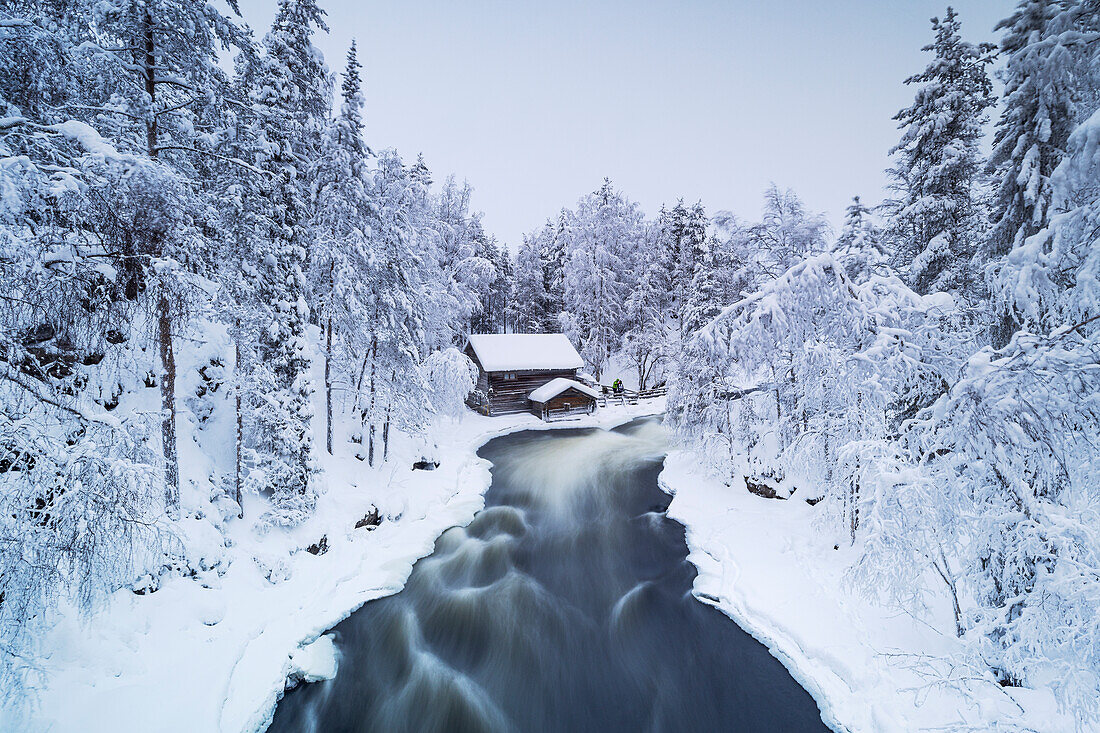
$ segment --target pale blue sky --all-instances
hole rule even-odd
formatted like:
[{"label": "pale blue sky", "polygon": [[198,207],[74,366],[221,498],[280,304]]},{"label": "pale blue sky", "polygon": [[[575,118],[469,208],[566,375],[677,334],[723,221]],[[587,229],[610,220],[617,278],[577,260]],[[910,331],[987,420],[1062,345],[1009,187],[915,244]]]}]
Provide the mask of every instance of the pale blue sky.
[{"label": "pale blue sky", "polygon": [[[902,81],[927,63],[919,48],[930,40],[929,17],[942,14],[947,4],[922,0],[790,0],[576,1],[535,3],[524,0],[321,0],[332,32],[315,42],[338,72],[351,37],[357,38],[364,70],[368,142],[374,147],[395,147],[410,161],[422,151],[437,180],[452,172],[475,186],[474,207],[484,211],[486,228],[514,248],[522,235],[609,177],[651,215],[665,201],[702,199],[710,211],[726,209],[750,218],[758,211],[763,190],[770,180],[799,192],[812,209],[823,211],[836,223],[853,193],[876,202],[881,196],[888,151],[899,136],[891,117],[913,97]],[[1011,0],[962,0],[955,3],[969,40],[995,40],[991,28],[1016,5]],[[241,0],[245,17],[261,37],[272,17],[276,0]]]}]

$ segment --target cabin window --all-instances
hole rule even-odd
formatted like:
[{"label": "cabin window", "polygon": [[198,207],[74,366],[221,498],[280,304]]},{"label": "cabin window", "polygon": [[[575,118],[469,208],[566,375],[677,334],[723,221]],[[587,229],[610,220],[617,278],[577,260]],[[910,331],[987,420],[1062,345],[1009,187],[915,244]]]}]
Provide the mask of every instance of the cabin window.
[{"label": "cabin window", "polygon": [[507,381],[508,380],[515,380],[517,376],[515,372],[505,372],[502,374],[502,378]]}]

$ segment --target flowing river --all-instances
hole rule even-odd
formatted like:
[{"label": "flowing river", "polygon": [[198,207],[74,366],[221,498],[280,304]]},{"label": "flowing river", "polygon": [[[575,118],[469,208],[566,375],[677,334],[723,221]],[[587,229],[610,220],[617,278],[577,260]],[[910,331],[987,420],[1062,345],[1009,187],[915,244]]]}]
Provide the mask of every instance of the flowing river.
[{"label": "flowing river", "polygon": [[614,430],[562,430],[525,432],[493,439],[479,453],[494,464],[485,507],[468,527],[450,529],[437,541],[433,554],[419,561],[401,593],[367,603],[334,629],[341,662],[335,679],[294,689],[280,702],[270,731],[457,733],[468,731],[746,731],[828,731],[813,700],[764,647],[717,610],[690,595],[696,571],[688,561],[684,527],[664,516],[670,499],[656,484],[665,448],[663,428],[653,419],[643,419]]}]

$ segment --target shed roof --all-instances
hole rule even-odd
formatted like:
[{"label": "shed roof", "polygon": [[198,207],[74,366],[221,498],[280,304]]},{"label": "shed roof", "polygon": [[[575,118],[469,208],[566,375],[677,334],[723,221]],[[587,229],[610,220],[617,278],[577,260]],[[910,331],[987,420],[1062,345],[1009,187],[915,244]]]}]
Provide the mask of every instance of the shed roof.
[{"label": "shed roof", "polygon": [[479,334],[469,336],[469,343],[482,366],[488,372],[506,371],[559,370],[578,369],[583,367],[583,361],[567,337],[560,334]]},{"label": "shed roof", "polygon": [[581,383],[574,380],[559,377],[552,380],[533,391],[529,395],[529,399],[534,402],[539,403],[544,403],[566,391],[571,388],[576,390],[595,399],[598,397],[598,393],[593,389]]}]

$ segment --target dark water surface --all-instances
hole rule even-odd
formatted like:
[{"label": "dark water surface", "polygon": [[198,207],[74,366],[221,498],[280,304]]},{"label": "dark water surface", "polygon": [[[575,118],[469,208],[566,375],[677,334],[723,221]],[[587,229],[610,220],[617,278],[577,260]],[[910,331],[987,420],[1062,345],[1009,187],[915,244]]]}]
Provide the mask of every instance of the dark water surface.
[{"label": "dark water surface", "polygon": [[656,486],[663,448],[663,431],[655,421],[637,421],[615,431],[579,430],[526,432],[494,439],[479,452],[494,465],[485,507],[468,527],[451,529],[437,541],[434,553],[417,563],[405,588],[399,594],[367,603],[334,629],[341,658],[336,679],[294,689],[279,705],[270,731],[457,733],[467,731],[826,731],[815,703],[766,649],[720,612],[694,599],[690,592],[696,571],[688,562],[684,528],[664,515],[670,499]]}]

